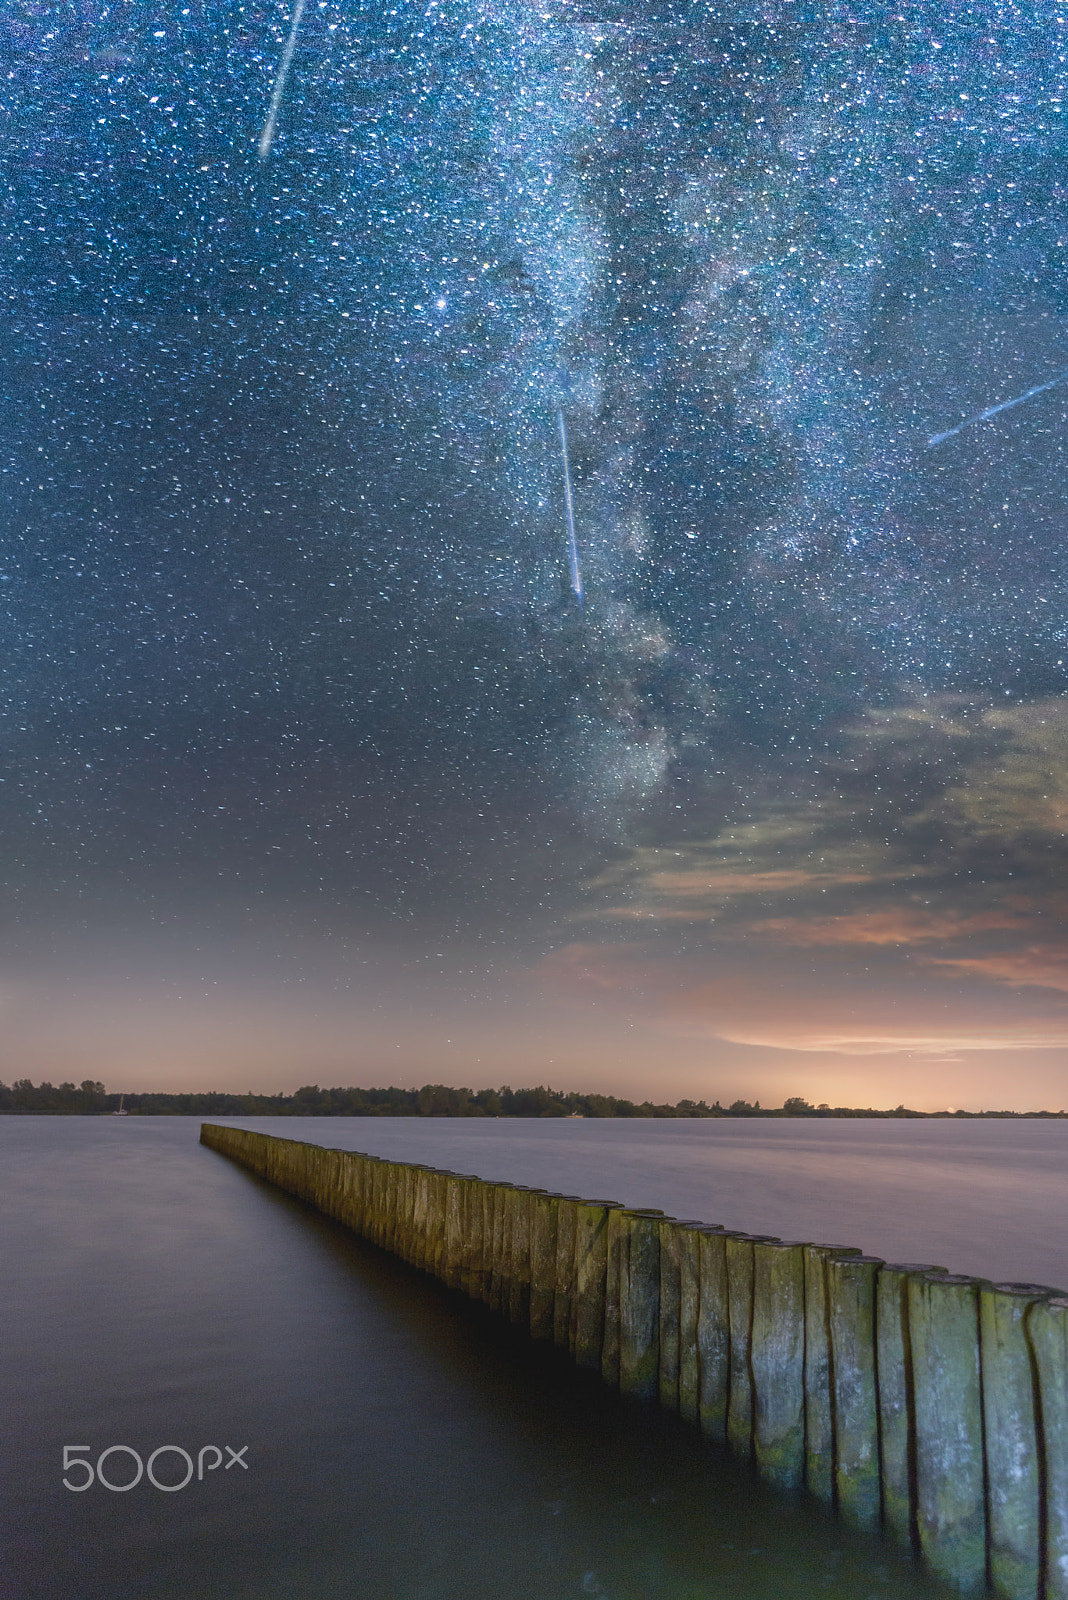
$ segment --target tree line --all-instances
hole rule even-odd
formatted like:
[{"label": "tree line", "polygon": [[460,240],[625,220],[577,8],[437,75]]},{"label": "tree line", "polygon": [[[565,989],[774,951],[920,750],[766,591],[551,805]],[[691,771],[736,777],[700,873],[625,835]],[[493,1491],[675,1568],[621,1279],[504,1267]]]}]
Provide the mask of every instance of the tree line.
[{"label": "tree line", "polygon": [[964,1111],[924,1113],[900,1105],[892,1110],[812,1105],[800,1095],[788,1098],[780,1108],[773,1108],[739,1099],[727,1105],[683,1098],[675,1103],[638,1102],[610,1095],[563,1092],[544,1086],[476,1090],[433,1084],[416,1089],[303,1086],[290,1095],[233,1094],[216,1091],[181,1093],[108,1093],[103,1083],[93,1081],[33,1084],[28,1078],[0,1084],[0,1113],[110,1114],[122,1107],[132,1115],[243,1116],[583,1117],[680,1118],[748,1117],[871,1118],[1065,1116],[1065,1112]]}]

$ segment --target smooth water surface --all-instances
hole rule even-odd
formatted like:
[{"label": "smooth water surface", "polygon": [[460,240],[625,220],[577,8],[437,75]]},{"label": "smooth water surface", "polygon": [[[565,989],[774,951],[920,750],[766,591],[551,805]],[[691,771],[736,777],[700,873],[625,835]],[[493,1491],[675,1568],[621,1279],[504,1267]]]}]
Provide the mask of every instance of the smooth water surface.
[{"label": "smooth water surface", "polygon": [[[754,1482],[743,1467],[714,1453],[678,1419],[639,1411],[489,1316],[198,1144],[198,1119],[0,1118],[4,1357],[0,1372],[7,1445],[0,1488],[0,1591],[12,1600],[333,1600],[557,1600],[594,1594],[618,1600],[932,1599],[939,1592],[895,1553]],[[62,1446],[83,1445],[91,1460],[116,1443],[148,1455],[159,1445],[247,1447],[247,1467],[220,1467],[172,1494],[142,1482],[127,1492],[63,1488]],[[573,1162],[584,1127],[481,1127],[482,1150],[519,1176],[507,1140],[521,1138],[547,1164]],[[643,1144],[610,1128],[601,1164],[581,1186],[633,1193],[625,1153],[666,1149],[660,1128]],[[345,1124],[345,1143],[366,1145],[406,1136],[443,1161],[455,1129]],[[342,1141],[337,1125],[274,1123],[273,1130]],[[132,1476],[132,1460],[119,1454],[104,1465],[115,1484]],[[157,1463],[160,1481],[178,1480],[178,1457]]]}]

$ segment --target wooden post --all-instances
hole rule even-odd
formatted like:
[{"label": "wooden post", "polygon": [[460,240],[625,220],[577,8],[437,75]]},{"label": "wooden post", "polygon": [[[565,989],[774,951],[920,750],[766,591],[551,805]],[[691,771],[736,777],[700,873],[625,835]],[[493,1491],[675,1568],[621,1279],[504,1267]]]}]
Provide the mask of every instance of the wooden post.
[{"label": "wooden post", "polygon": [[533,1190],[525,1186],[518,1186],[512,1190],[511,1203],[512,1245],[509,1295],[507,1313],[514,1324],[529,1328],[530,1317],[531,1222]]},{"label": "wooden post", "polygon": [[882,1514],[884,1527],[897,1543],[907,1547],[915,1543],[915,1434],[910,1340],[908,1332],[907,1286],[910,1277],[924,1274],[945,1275],[945,1269],[923,1264],[885,1264],[879,1271],[876,1286],[876,1353],[878,1380]]},{"label": "wooden post", "polygon": [[627,1210],[621,1213],[625,1234],[621,1255],[620,1330],[620,1392],[645,1400],[655,1399],[659,1390],[659,1220],[663,1213],[653,1210]]},{"label": "wooden post", "polygon": [[881,1506],[878,1404],[876,1382],[876,1341],[875,1288],[877,1272],[883,1263],[874,1257],[830,1255],[825,1262],[827,1284],[833,1382],[835,1491],[838,1509],[853,1525],[872,1528],[879,1525]]},{"label": "wooden post", "polygon": [[621,1262],[624,1245],[624,1223],[621,1209],[612,1208],[608,1213],[606,1233],[605,1329],[602,1350],[602,1379],[617,1388],[620,1380],[621,1278]]},{"label": "wooden post", "polygon": [[399,1195],[401,1175],[401,1164],[390,1161],[387,1168],[385,1203],[384,1247],[392,1253],[396,1253],[399,1227]]},{"label": "wooden post", "polygon": [[508,1183],[496,1183],[494,1187],[493,1247],[493,1261],[489,1304],[494,1311],[504,1315],[508,1315],[510,1288],[511,1236],[510,1201],[512,1185]]},{"label": "wooden post", "polygon": [[699,1224],[691,1219],[677,1224],[679,1268],[679,1364],[678,1407],[681,1417],[696,1424],[700,1413],[700,1369],[698,1345],[698,1326],[700,1303]]},{"label": "wooden post", "polygon": [[986,1528],[979,1331],[979,1281],[968,1277],[921,1275],[908,1280],[909,1335],[912,1349],[916,1436],[917,1526],[920,1550],[932,1570],[964,1596],[981,1596],[986,1589]]},{"label": "wooden post", "polygon": [[804,1367],[805,1399],[805,1481],[809,1492],[828,1504],[833,1503],[835,1446],[833,1396],[833,1370],[826,1265],[829,1256],[860,1255],[855,1246],[840,1250],[832,1246],[807,1244],[803,1248],[805,1287],[805,1344]]},{"label": "wooden post", "polygon": [[697,1335],[699,1391],[699,1420],[704,1435],[718,1442],[726,1442],[730,1392],[730,1332],[727,1257],[726,1253],[728,1234],[724,1228],[709,1226],[698,1229],[699,1294]]},{"label": "wooden post", "polygon": [[576,1196],[561,1196],[557,1209],[556,1271],[554,1297],[553,1339],[557,1346],[568,1350],[571,1340],[571,1311],[575,1274],[577,1208],[581,1201]]},{"label": "wooden post", "polygon": [[484,1187],[484,1181],[472,1175],[463,1180],[464,1247],[461,1270],[461,1286],[466,1296],[477,1299],[481,1278],[482,1236],[482,1201],[481,1192]]},{"label": "wooden post", "polygon": [[462,1197],[462,1181],[457,1173],[449,1173],[445,1180],[445,1240],[442,1279],[449,1289],[459,1289],[461,1275],[462,1221],[461,1201]]},{"label": "wooden post", "polygon": [[434,1275],[441,1281],[446,1281],[448,1267],[448,1181],[452,1174],[442,1169],[435,1174],[433,1219]]},{"label": "wooden post", "polygon": [[619,1207],[613,1202],[587,1201],[576,1207],[576,1263],[575,1286],[572,1304],[572,1350],[577,1366],[600,1371],[603,1351],[607,1266],[607,1225],[609,1213]]},{"label": "wooden post", "polygon": [[547,1194],[535,1195],[531,1227],[530,1331],[533,1338],[541,1340],[551,1340],[553,1336],[556,1278],[556,1238],[559,1195]]},{"label": "wooden post", "polygon": [[1042,1480],[1039,1417],[1040,1398],[1034,1380],[1032,1354],[1026,1331],[1029,1310],[1037,1300],[1047,1298],[1049,1291],[1037,1285],[982,1283],[979,1293],[984,1442],[986,1461],[989,1577],[992,1591],[1000,1600],[1039,1600],[1042,1571]]},{"label": "wooden post", "polygon": [[1058,1295],[1033,1303],[1027,1315],[1027,1333],[1033,1356],[1040,1400],[1045,1524],[1045,1600],[1068,1600],[1068,1296]]},{"label": "wooden post", "polygon": [[751,1339],[753,1314],[754,1246],[756,1237],[731,1230],[726,1233],[726,1248],[730,1342],[730,1386],[727,1421],[727,1439],[732,1449],[743,1458],[751,1458],[753,1449],[753,1395],[751,1361]]},{"label": "wooden post", "polygon": [[484,1304],[489,1304],[492,1284],[494,1253],[494,1207],[495,1185],[484,1181],[480,1186],[480,1201],[482,1217],[482,1243],[479,1278],[476,1290],[476,1297]]},{"label": "wooden post", "polygon": [[660,1271],[659,1294],[659,1402],[664,1409],[677,1410],[679,1405],[681,1274],[679,1233],[677,1219],[664,1217],[659,1223],[659,1253]]},{"label": "wooden post", "polygon": [[753,1244],[754,1267],[750,1365],[753,1387],[753,1445],[757,1468],[764,1478],[785,1488],[799,1488],[804,1482],[805,1444],[804,1403],[804,1257],[802,1244],[761,1239]]}]

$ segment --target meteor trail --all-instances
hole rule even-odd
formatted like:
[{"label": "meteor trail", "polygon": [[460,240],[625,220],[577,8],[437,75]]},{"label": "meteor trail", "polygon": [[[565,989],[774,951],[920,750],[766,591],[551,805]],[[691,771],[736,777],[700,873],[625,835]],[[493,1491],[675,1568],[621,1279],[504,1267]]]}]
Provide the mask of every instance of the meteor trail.
[{"label": "meteor trail", "polygon": [[278,116],[287,76],[294,52],[298,32],[306,0],[296,0],[289,34],[275,81],[267,118],[258,143],[258,151],[261,161],[269,156],[274,140]]},{"label": "meteor trail", "polygon": [[559,409],[557,415],[563,468],[571,587],[581,608],[584,602],[583,588],[577,548],[571,480],[568,453],[566,424],[563,411]]},{"label": "meteor trail", "polygon": [[972,424],[988,420],[1001,412],[1011,408],[1063,382],[1068,376],[1068,367],[1051,380],[1035,387],[1016,397],[989,408],[974,416],[966,419],[954,428],[932,435],[928,441],[928,447],[933,447],[958,434],[965,428]]}]

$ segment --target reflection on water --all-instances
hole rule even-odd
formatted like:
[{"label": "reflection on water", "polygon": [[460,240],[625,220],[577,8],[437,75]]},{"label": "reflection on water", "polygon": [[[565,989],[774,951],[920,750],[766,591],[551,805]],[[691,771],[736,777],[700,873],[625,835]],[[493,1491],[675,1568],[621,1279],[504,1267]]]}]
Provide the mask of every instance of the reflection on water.
[{"label": "reflection on water", "polygon": [[[4,1414],[16,1419],[3,1482],[3,1593],[21,1600],[116,1599],[233,1600],[554,1600],[593,1594],[621,1600],[761,1600],[765,1597],[933,1596],[939,1592],[894,1553],[755,1483],[740,1467],[713,1454],[679,1419],[636,1411],[547,1351],[197,1144],[196,1120],[1,1118],[7,1359],[0,1368]],[[149,1455],[159,1444],[248,1446],[249,1469],[219,1470],[173,1495],[141,1483],[127,1494],[62,1489],[62,1445],[88,1445],[91,1457],[115,1442]]]}]

